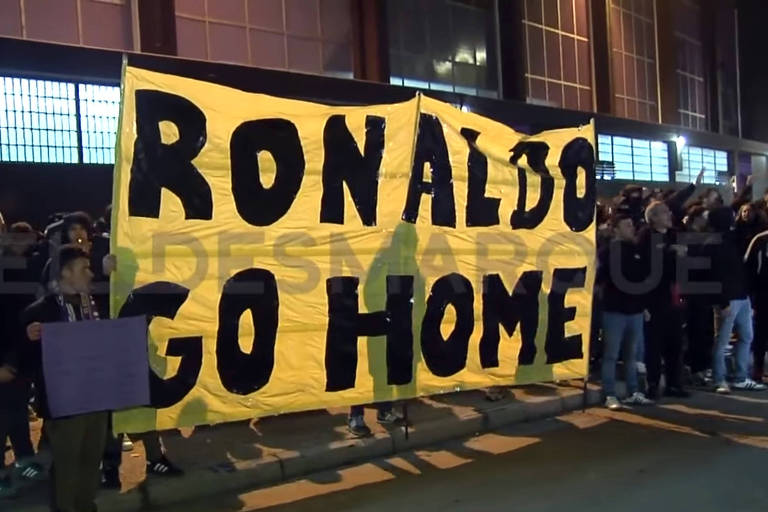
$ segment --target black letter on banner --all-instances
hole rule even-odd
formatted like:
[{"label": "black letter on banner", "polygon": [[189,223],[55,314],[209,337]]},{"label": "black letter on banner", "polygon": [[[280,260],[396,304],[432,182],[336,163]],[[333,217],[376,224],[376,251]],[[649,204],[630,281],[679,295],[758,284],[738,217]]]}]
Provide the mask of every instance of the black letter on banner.
[{"label": "black letter on banner", "polygon": [[477,147],[476,142],[480,133],[469,128],[462,128],[461,133],[468,143],[470,152],[468,158],[468,190],[466,210],[466,226],[491,226],[500,224],[499,211],[500,198],[485,197],[488,174],[487,158]]},{"label": "black letter on banner", "polygon": [[[549,147],[546,143],[537,141],[519,142],[512,150],[512,155],[509,162],[518,167],[519,193],[517,207],[511,216],[511,225],[513,229],[533,229],[543,221],[549,211],[553,197],[554,189],[554,180],[546,166],[546,158],[549,152]],[[527,157],[528,166],[540,176],[540,193],[538,203],[530,210],[526,212],[527,188],[527,173],[524,168],[518,166],[518,162],[523,155]]]},{"label": "black letter on banner", "polygon": [[[559,163],[560,168],[565,180],[564,197],[563,202],[565,223],[575,232],[585,231],[594,221],[596,200],[596,182],[594,152],[592,145],[584,138],[579,137],[569,142],[563,149]],[[578,168],[585,169],[585,194],[583,198],[577,197]]]},{"label": "black letter on banner", "polygon": [[[232,191],[238,213],[249,224],[257,226],[271,225],[285,215],[293,203],[302,183],[305,167],[305,160],[298,132],[294,124],[286,119],[264,119],[241,123],[235,130],[230,141],[230,154],[232,174]],[[276,162],[276,174],[272,187],[266,188],[261,184],[258,157],[260,151],[269,151]]]},{"label": "black letter on banner", "polygon": [[[165,355],[181,359],[176,375],[167,379],[160,378],[153,370],[149,370],[151,405],[156,408],[168,408],[178,403],[195,387],[202,365],[202,336],[169,338]],[[176,284],[168,282],[154,282],[133,290],[119,312],[120,318],[146,315],[150,324],[154,317],[173,319],[188,296],[189,290]]]},{"label": "black letter on banner", "polygon": [[582,343],[582,334],[565,337],[565,324],[575,319],[576,307],[564,307],[565,295],[569,289],[585,287],[586,267],[578,268],[555,269],[553,275],[553,281],[548,300],[548,327],[545,345],[545,350],[547,357],[547,364],[559,363],[564,361],[583,358]]},{"label": "black letter on banner", "polygon": [[[405,208],[402,217],[405,222],[415,223],[417,218],[422,194],[432,194],[431,220],[433,225],[456,227],[455,203],[452,179],[452,171],[442,125],[437,117],[427,114],[421,114],[412,171]],[[426,162],[430,163],[431,175],[431,182],[425,182],[423,178],[423,169]]]},{"label": "black letter on banner", "polygon": [[[421,341],[422,351],[426,365],[435,376],[448,377],[457,373],[465,368],[468,351],[469,340],[474,326],[474,314],[473,307],[474,293],[470,281],[460,274],[452,273],[438,279],[433,286],[427,303],[421,331]],[[447,340],[443,338],[440,328],[446,308],[449,304],[455,307],[457,318],[454,328]]]},{"label": "black letter on banner", "polygon": [[495,368],[499,366],[498,351],[500,340],[499,325],[503,326],[507,334],[511,337],[519,323],[521,327],[522,344],[518,357],[518,365],[533,365],[536,353],[535,340],[538,326],[539,306],[538,296],[542,285],[542,271],[526,271],[519,279],[511,295],[507,291],[500,276],[496,274],[486,275],[483,281],[483,332],[480,342],[480,354],[482,368]]},{"label": "black letter on banner", "polygon": [[[277,285],[274,274],[264,269],[248,269],[237,273],[226,282],[219,304],[219,324],[216,349],[217,361],[217,369],[223,386],[230,392],[241,395],[246,395],[261,389],[270,379],[274,366],[275,343],[278,324],[278,311],[279,307]],[[252,348],[250,354],[242,353],[239,344],[239,323],[241,315],[249,309],[255,330]]]},{"label": "black letter on banner", "polygon": [[[186,219],[212,219],[213,206],[212,195],[209,185],[192,162],[206,144],[206,119],[204,113],[190,101],[180,96],[160,91],[148,90],[137,90],[135,100],[137,138],[135,142],[128,197],[129,216],[159,218],[161,203],[161,188],[167,188],[179,198],[184,209]],[[177,127],[179,139],[170,144],[163,144],[161,137],[160,125],[161,121],[169,121]]]},{"label": "black letter on banner", "polygon": [[411,323],[413,287],[413,276],[387,276],[387,310],[362,314],[358,312],[358,291],[359,279],[355,277],[334,277],[327,280],[329,315],[325,361],[327,378],[326,391],[341,391],[355,387],[358,358],[357,342],[359,336],[387,336],[387,363],[388,385],[402,385],[410,383],[412,379],[413,341]]},{"label": "black letter on banner", "polygon": [[379,171],[384,148],[385,119],[377,116],[367,116],[364,155],[361,155],[356,142],[347,128],[344,115],[333,115],[328,120],[324,129],[323,193],[321,199],[320,223],[344,224],[344,202],[343,183],[346,183],[364,226],[376,226],[376,215]]}]

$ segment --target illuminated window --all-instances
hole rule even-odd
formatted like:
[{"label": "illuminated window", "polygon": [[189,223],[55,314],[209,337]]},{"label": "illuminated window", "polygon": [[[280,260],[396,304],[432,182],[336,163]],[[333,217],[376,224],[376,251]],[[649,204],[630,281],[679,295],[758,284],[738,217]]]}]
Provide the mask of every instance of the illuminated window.
[{"label": "illuminated window", "polygon": [[0,77],[0,160],[12,162],[47,162],[78,163],[77,125],[75,91],[74,84],[54,81],[36,80],[13,77]]},{"label": "illuminated window", "polygon": [[115,162],[115,148],[118,125],[120,93],[119,87],[103,86],[87,84],[78,84],[82,137],[83,163],[90,164],[109,164]]},{"label": "illuminated window", "polygon": [[115,158],[114,152],[119,111],[119,87],[32,79],[16,77],[0,77],[0,162],[112,164]]},{"label": "illuminated window", "polygon": [[709,184],[728,183],[728,152],[713,149],[693,146],[685,146],[681,152],[682,162],[682,169],[676,173],[676,181],[694,183],[701,169],[705,170],[703,178],[703,182]]},{"label": "illuminated window", "polygon": [[[598,150],[599,160],[598,169],[604,172],[598,172],[598,178],[637,181],[654,181],[665,182],[670,180],[669,169],[669,146],[664,142],[600,134],[598,138]],[[609,168],[612,172],[606,172]]]}]

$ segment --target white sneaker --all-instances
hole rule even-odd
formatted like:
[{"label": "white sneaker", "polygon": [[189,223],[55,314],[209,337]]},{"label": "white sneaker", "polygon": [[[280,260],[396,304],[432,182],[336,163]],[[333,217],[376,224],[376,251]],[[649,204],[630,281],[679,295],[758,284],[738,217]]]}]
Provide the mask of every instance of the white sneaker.
[{"label": "white sneaker", "polygon": [[755,391],[765,391],[768,387],[764,384],[756,382],[753,380],[748,378],[743,381],[733,383],[733,388],[738,390]]},{"label": "white sneaker", "polygon": [[636,391],[633,395],[624,400],[624,404],[631,405],[650,406],[656,403],[652,400],[648,399],[644,394]]},{"label": "white sneaker", "polygon": [[730,394],[731,392],[730,386],[729,386],[727,382],[720,382],[722,383],[718,383],[715,387],[715,392],[719,394]]},{"label": "white sneaker", "polygon": [[605,402],[605,407],[613,411],[618,410],[622,408],[622,406],[617,397],[613,396],[607,396]]},{"label": "white sneaker", "polygon": [[636,365],[637,373],[645,375],[646,373],[647,375],[647,370],[646,366],[644,362],[637,362],[635,363]]}]

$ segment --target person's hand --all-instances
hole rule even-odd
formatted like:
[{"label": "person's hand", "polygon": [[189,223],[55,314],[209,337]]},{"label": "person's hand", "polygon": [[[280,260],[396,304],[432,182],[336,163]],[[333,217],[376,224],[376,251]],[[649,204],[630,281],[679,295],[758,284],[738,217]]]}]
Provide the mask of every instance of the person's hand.
[{"label": "person's hand", "polygon": [[706,168],[702,167],[696,179],[695,184],[697,186],[701,185],[702,184]]},{"label": "person's hand", "polygon": [[644,320],[645,322],[649,322],[651,319],[651,314],[646,308],[643,313]]},{"label": "person's hand", "polygon": [[7,383],[13,381],[16,377],[16,373],[15,369],[7,365],[2,365],[4,366],[0,366],[0,383]]},{"label": "person's hand", "polygon": [[37,341],[41,340],[42,336],[42,324],[38,322],[35,322],[28,325],[26,329],[26,333],[29,340],[33,341]]},{"label": "person's hand", "polygon": [[103,271],[105,275],[109,275],[114,272],[117,268],[117,256],[113,254],[109,254],[104,257],[102,261]]}]

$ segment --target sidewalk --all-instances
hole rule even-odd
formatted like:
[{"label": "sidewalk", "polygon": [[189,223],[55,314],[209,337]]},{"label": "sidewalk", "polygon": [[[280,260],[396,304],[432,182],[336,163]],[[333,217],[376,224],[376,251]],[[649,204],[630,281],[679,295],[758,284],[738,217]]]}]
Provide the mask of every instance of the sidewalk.
[{"label": "sidewalk", "polygon": [[[582,381],[573,381],[559,384],[542,384],[512,388],[505,399],[490,403],[481,391],[462,392],[408,401],[408,413],[411,426],[407,440],[403,428],[385,429],[375,422],[375,408],[366,408],[366,420],[375,434],[369,439],[354,439],[346,430],[347,409],[322,410],[220,425],[165,433],[163,437],[169,458],[186,471],[185,476],[175,479],[156,477],[145,480],[143,447],[138,442],[133,452],[123,454],[122,491],[101,491],[98,500],[99,509],[110,512],[134,512],[144,508],[167,506],[227,492],[234,492],[270,485],[322,470],[326,470],[493,429],[509,424],[553,416],[583,407]],[[17,500],[0,502],[0,509],[10,505],[15,512],[47,512],[45,483],[38,489],[29,489]],[[599,386],[590,386],[587,394],[588,406],[600,402]]]}]

